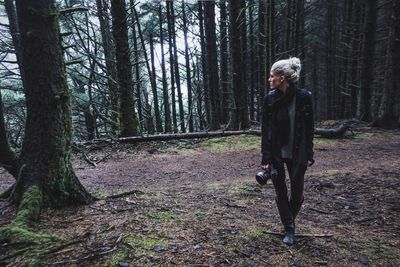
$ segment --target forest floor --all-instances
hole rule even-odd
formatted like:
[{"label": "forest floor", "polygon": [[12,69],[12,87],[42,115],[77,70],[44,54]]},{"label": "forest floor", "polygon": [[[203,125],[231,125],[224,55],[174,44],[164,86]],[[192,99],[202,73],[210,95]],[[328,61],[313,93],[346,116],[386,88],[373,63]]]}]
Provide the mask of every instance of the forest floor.
[{"label": "forest floor", "polygon": [[[57,210],[43,210],[35,231],[52,234],[62,238],[61,242],[40,244],[0,244],[0,266],[22,266],[26,265],[55,266],[400,266],[400,132],[379,130],[360,126],[354,130],[354,134],[341,139],[315,139],[315,164],[306,172],[305,187],[305,202],[297,220],[296,244],[290,248],[281,242],[282,229],[274,199],[275,195],[272,184],[260,187],[255,181],[254,176],[259,171],[260,153],[260,138],[255,136],[237,136],[204,140],[142,143],[138,145],[110,145],[88,148],[75,152],[73,163],[78,176],[87,189],[101,199],[91,205]],[[15,208],[0,200],[0,226],[10,223],[15,213]],[[0,176],[0,191],[8,188],[14,181],[3,172]],[[124,192],[130,193],[114,198],[106,197]],[[85,158],[97,163],[94,167]]]}]

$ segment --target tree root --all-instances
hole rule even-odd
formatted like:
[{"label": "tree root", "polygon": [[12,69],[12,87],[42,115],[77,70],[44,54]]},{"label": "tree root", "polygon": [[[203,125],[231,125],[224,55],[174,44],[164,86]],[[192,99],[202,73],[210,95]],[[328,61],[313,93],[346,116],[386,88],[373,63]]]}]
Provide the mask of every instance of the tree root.
[{"label": "tree root", "polygon": [[32,186],[24,193],[15,218],[11,223],[1,228],[0,229],[0,242],[6,242],[10,244],[41,244],[60,240],[59,238],[51,235],[41,234],[36,233],[33,229],[30,228],[30,224],[38,218],[42,205],[42,193],[40,189],[36,186]]},{"label": "tree root", "polygon": [[14,189],[15,185],[15,184],[13,185],[5,191],[4,192],[0,194],[0,199],[8,199],[11,195]]}]

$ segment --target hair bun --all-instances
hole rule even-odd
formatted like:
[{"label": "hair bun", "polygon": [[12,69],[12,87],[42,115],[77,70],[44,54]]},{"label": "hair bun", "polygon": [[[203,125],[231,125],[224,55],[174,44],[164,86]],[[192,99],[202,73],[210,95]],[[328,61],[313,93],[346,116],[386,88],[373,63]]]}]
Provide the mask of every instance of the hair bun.
[{"label": "hair bun", "polygon": [[298,81],[300,77],[301,67],[301,62],[299,58],[295,57],[292,57],[288,59],[288,60],[290,67],[293,71],[292,76],[291,74],[290,80],[296,82]]}]

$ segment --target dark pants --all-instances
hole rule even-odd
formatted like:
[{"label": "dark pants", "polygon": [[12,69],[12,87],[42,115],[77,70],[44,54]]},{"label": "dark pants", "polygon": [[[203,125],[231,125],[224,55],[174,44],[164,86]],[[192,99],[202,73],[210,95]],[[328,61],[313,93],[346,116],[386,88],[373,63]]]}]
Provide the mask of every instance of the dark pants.
[{"label": "dark pants", "polygon": [[[289,175],[291,188],[291,192],[290,197],[291,201],[299,203],[303,201],[304,180],[304,176],[306,169],[298,171],[295,177],[293,177],[293,163],[292,159],[284,159]],[[284,164],[282,164],[278,169],[278,177],[273,182],[277,198],[280,199],[288,199],[288,191],[286,183],[286,177],[285,173]]]},{"label": "dark pants", "polygon": [[291,189],[290,200],[289,202],[288,196],[288,192],[285,177],[286,179],[284,164],[278,167],[278,177],[273,182],[276,194],[276,201],[282,223],[287,231],[294,231],[294,221],[301,207],[303,200],[304,180],[304,176],[306,169],[297,171],[296,175],[293,177],[293,161],[290,159],[284,159],[289,174]]}]

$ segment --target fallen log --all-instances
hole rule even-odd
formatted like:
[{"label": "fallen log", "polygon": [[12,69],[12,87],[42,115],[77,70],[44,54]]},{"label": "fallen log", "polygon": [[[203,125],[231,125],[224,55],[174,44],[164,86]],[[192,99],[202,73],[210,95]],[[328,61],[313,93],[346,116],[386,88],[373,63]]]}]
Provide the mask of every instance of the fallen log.
[{"label": "fallen log", "polygon": [[246,130],[244,131],[230,131],[198,132],[189,133],[175,134],[165,134],[146,136],[140,136],[128,137],[118,138],[118,141],[124,143],[133,143],[139,142],[158,141],[176,140],[185,139],[196,139],[200,138],[221,137],[244,134],[251,135],[261,135],[261,130]]},{"label": "fallen log", "polygon": [[[79,143],[74,144],[76,147],[81,146],[95,145],[101,143],[107,143],[112,144],[113,142],[128,143],[135,143],[157,141],[182,140],[180,139],[196,139],[218,137],[224,137],[236,135],[252,135],[261,136],[261,130],[243,130],[241,131],[223,131],[201,132],[184,133],[170,134],[164,134],[141,136],[124,137],[113,139],[97,139],[90,141]],[[327,138],[338,138],[343,137],[347,130],[350,129],[350,126],[342,126],[338,128],[329,129],[323,128],[315,128],[314,133],[316,135]]]},{"label": "fallen log", "polygon": [[348,125],[343,125],[337,128],[328,129],[324,128],[315,128],[314,133],[315,135],[319,135],[320,137],[331,138],[340,138],[344,136],[347,130],[348,130],[352,127]]}]

